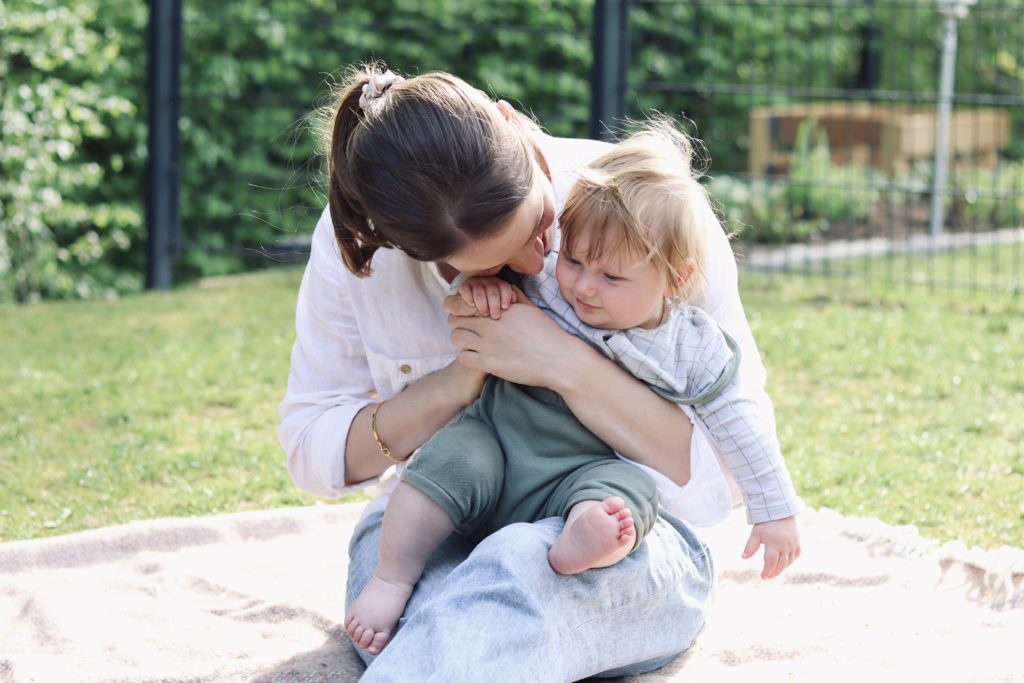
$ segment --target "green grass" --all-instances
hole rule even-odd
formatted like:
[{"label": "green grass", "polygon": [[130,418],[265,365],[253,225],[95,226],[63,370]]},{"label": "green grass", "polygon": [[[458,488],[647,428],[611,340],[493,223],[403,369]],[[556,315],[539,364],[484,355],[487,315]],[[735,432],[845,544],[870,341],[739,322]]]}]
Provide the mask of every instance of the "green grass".
[{"label": "green grass", "polygon": [[294,298],[302,272],[289,270],[226,280],[217,286],[133,297],[111,302],[46,303],[29,308],[0,307],[0,386],[5,386],[0,418],[0,539],[24,538],[61,533],[143,518],[202,514],[311,502],[290,484],[275,437],[277,406],[284,390],[293,326]]},{"label": "green grass", "polygon": [[887,292],[850,283],[841,298],[828,295],[845,283],[793,277],[748,277],[744,290],[745,305],[769,373],[769,390],[776,404],[780,439],[799,490],[811,506],[826,506],[847,514],[878,517],[892,524],[916,524],[924,535],[943,540],[959,539],[988,548],[1006,543],[1024,547],[1024,302],[1021,298],[910,287]]},{"label": "green grass", "polygon": [[[40,537],[144,518],[206,514],[313,502],[290,483],[276,442],[277,406],[285,387],[295,296],[302,272],[292,269],[228,279],[167,294],[149,294],[112,302],[48,303],[28,308],[0,307],[0,387],[0,540]],[[860,292],[860,285],[792,277],[746,276],[743,297],[769,371],[769,387],[777,407],[780,435],[793,476],[808,503],[899,524],[916,523],[925,535],[993,547],[1003,543],[1024,545],[1024,301],[1005,295],[935,292],[922,288]]]}]

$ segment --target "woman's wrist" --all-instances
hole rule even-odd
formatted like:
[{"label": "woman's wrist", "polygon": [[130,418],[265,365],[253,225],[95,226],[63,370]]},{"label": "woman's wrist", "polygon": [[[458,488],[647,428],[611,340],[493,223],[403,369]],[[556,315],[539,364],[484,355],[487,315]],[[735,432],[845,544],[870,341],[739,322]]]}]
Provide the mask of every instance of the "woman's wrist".
[{"label": "woman's wrist", "polygon": [[436,399],[442,404],[453,402],[455,410],[460,410],[472,404],[479,396],[486,378],[488,374],[462,365],[457,359],[442,371],[446,376],[447,381],[442,383]]},{"label": "woman's wrist", "polygon": [[567,333],[566,345],[556,362],[552,362],[553,371],[545,375],[545,387],[554,391],[567,400],[574,396],[585,396],[595,377],[595,373],[599,373],[612,362],[584,341]]}]

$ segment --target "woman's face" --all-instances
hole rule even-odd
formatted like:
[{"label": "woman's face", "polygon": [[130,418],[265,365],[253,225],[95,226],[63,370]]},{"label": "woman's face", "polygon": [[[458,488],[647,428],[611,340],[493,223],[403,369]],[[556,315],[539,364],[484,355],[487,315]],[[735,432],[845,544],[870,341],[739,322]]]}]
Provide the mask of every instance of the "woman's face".
[{"label": "woman's face", "polygon": [[530,193],[505,225],[495,235],[473,241],[447,259],[446,263],[462,273],[477,275],[495,275],[504,265],[523,275],[535,275],[543,269],[544,255],[551,249],[555,212],[552,185],[539,166],[534,163],[534,184]]}]

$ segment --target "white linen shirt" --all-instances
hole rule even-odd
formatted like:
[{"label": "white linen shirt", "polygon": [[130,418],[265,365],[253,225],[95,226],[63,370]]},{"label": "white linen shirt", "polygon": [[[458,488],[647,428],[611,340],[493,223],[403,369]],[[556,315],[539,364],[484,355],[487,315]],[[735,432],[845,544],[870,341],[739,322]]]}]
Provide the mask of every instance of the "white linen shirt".
[{"label": "white linen shirt", "polygon": [[[310,258],[299,290],[296,312],[296,340],[293,346],[287,392],[280,406],[279,440],[286,454],[289,473],[299,488],[318,497],[334,498],[357,489],[375,486],[376,499],[367,506],[364,515],[383,508],[398,479],[391,475],[346,486],[344,456],[350,424],[359,410],[368,404],[393,397],[406,386],[456,360],[459,350],[451,344],[443,300],[450,288],[433,263],[416,261],[397,249],[380,249],[373,255],[371,277],[359,278],[346,269],[335,240],[328,208],[324,209],[313,233]],[[736,264],[724,232],[717,223],[709,226],[707,296],[699,304],[739,343],[744,359],[739,372],[747,394],[755,396],[774,432],[772,405],[764,391],[765,373],[739,299]],[[706,434],[695,427],[690,447],[692,479],[681,487],[653,469],[631,461],[654,479],[665,510],[697,526],[710,526],[727,517],[735,498]],[[610,148],[607,142],[543,137],[539,145],[551,172],[556,211],[560,210],[580,168]],[[689,406],[681,407],[694,420]]]}]

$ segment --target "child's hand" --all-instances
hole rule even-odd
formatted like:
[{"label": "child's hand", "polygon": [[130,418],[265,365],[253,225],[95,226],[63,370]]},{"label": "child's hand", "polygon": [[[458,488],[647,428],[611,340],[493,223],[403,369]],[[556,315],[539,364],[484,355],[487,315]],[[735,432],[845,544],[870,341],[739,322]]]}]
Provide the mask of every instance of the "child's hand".
[{"label": "child's hand", "polygon": [[459,288],[459,295],[466,304],[475,308],[479,316],[488,316],[495,320],[500,319],[502,310],[507,310],[510,305],[520,300],[515,287],[505,281],[493,276],[485,277],[470,277]]},{"label": "child's hand", "polygon": [[770,579],[776,577],[799,557],[801,553],[798,528],[795,515],[787,518],[754,525],[742,555],[744,560],[753,556],[761,545],[765,545],[764,562],[761,579]]}]

